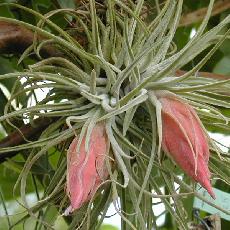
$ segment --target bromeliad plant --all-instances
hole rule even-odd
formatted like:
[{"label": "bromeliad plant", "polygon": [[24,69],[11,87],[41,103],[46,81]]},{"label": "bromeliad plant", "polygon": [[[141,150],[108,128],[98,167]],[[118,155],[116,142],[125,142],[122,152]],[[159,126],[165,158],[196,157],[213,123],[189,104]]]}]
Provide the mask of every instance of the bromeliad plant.
[{"label": "bromeliad plant", "polygon": [[[56,206],[60,214],[71,215],[66,219],[70,229],[98,229],[106,215],[109,205],[113,204],[122,221],[122,229],[151,229],[156,226],[157,216],[153,213],[154,198],[160,198],[160,202],[165,205],[165,212],[170,214],[179,228],[186,229],[192,218],[184,206],[184,201],[190,196],[195,196],[226,213],[230,213],[204,197],[194,188],[194,182],[198,182],[215,198],[211,183],[216,179],[224,180],[229,185],[230,175],[222,172],[222,168],[230,168],[229,155],[221,151],[216,144],[208,135],[205,127],[216,127],[229,130],[229,118],[221,113],[221,108],[230,108],[229,96],[230,80],[220,80],[195,76],[197,72],[220,46],[229,33],[230,15],[210,31],[205,29],[212,10],[214,0],[211,0],[205,18],[190,41],[182,49],[177,51],[173,39],[179,23],[183,4],[181,0],[167,0],[155,20],[147,23],[145,2],[141,0],[136,2],[115,0],[106,1],[102,4],[93,0],[80,3],[79,10],[67,9],[56,10],[44,15],[20,5],[8,4],[22,9],[36,17],[38,21],[36,25],[10,18],[0,17],[1,21],[18,24],[34,32],[34,42],[22,55],[20,62],[32,53],[41,59],[40,51],[47,46],[59,50],[59,55],[43,59],[29,66],[25,72],[11,73],[0,76],[1,79],[16,78],[15,87],[5,108],[5,115],[0,117],[0,121],[6,121],[13,126],[13,119],[27,119],[31,122],[38,117],[52,118],[53,122],[37,139],[18,146],[0,149],[0,153],[15,151],[22,153],[25,160],[16,187],[20,184],[21,202],[27,212],[23,220],[29,216],[36,219],[39,223],[51,228],[53,223],[41,216],[42,209],[44,216],[51,206]],[[45,174],[36,176],[45,189],[37,205],[30,207],[26,197],[26,185],[29,174],[34,172],[35,168],[41,166],[44,162],[48,165]],[[25,94],[29,99],[36,89],[50,89],[44,100],[39,101],[33,106],[21,105],[14,111],[11,104]],[[74,29],[84,35],[85,42],[81,45],[71,31],[65,31],[51,20],[56,15],[70,19],[76,23]],[[208,47],[211,51],[192,69],[179,77],[175,73]],[[50,154],[54,149],[59,160],[53,165],[50,160]],[[23,78],[23,88],[16,87]]]}]

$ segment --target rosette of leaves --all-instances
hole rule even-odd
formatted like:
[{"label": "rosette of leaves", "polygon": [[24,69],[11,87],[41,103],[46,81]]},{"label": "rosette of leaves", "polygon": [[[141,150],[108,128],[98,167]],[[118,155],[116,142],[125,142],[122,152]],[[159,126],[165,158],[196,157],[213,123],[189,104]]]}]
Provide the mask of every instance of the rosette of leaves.
[{"label": "rosette of leaves", "polygon": [[[179,23],[183,4],[181,0],[166,1],[156,17],[150,22],[146,20],[146,3],[142,0],[136,2],[115,0],[102,2],[91,0],[80,3],[79,10],[67,9],[54,10],[44,15],[36,11],[17,4],[8,4],[8,6],[18,8],[32,15],[38,21],[35,25],[12,18],[0,17],[1,21],[13,23],[34,31],[34,43],[25,50],[19,61],[20,63],[31,54],[41,59],[30,65],[22,72],[15,72],[1,75],[0,79],[15,79],[15,84],[0,120],[20,131],[14,121],[28,121],[33,124],[35,118],[49,118],[54,122],[33,140],[17,146],[1,148],[0,154],[15,151],[22,154],[24,162],[7,162],[22,169],[15,185],[15,190],[20,189],[21,198],[20,203],[27,211],[19,222],[29,218],[34,218],[40,227],[52,228],[56,218],[63,213],[69,203],[65,190],[66,166],[66,151],[71,141],[76,133],[80,138],[86,135],[86,141],[96,123],[103,120],[106,124],[106,129],[111,148],[110,158],[107,162],[109,170],[109,178],[101,187],[93,199],[65,219],[71,229],[99,229],[109,207],[112,203],[122,220],[122,229],[155,229],[157,217],[153,211],[156,197],[165,207],[165,214],[171,215],[175,225],[184,230],[192,218],[190,211],[186,209],[184,201],[190,197],[195,196],[225,213],[229,212],[211,202],[196,191],[191,180],[166,157],[161,150],[161,135],[162,126],[159,102],[151,100],[149,92],[156,90],[167,90],[178,95],[195,108],[205,127],[210,128],[218,128],[229,131],[229,118],[221,112],[230,107],[229,93],[230,81],[195,76],[196,74],[229,35],[230,16],[225,17],[218,25],[208,31],[206,27],[211,14],[214,1],[210,1],[206,15],[193,37],[182,49],[178,50],[173,40]],[[230,169],[229,154],[222,151],[210,137],[209,141],[211,153],[209,166],[214,179],[220,179],[229,185],[230,178],[229,171],[224,169]],[[30,207],[26,195],[28,178],[31,173],[41,185],[37,203]],[[16,103],[16,108],[11,105],[25,94],[28,102],[36,89],[49,89],[45,98],[31,106],[26,103]],[[209,50],[203,59],[190,70],[178,78],[176,71],[182,68],[207,48]],[[75,26],[70,30],[64,30],[52,21],[53,17],[62,17],[73,21]],[[44,47],[51,47],[59,51],[59,55],[45,58],[39,54]],[[51,207],[55,207],[58,212],[52,219],[46,218]],[[75,38],[79,32],[84,39],[83,43]],[[57,156],[56,161],[52,162],[53,154]],[[35,172],[43,167],[44,173]],[[16,87],[23,80],[22,87]],[[175,189],[175,181],[179,187]]]}]

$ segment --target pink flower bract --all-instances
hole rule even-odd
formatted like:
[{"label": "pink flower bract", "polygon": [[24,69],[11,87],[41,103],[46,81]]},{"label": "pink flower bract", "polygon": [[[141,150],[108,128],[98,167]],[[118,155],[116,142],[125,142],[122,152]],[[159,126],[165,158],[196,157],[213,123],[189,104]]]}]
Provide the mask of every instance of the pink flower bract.
[{"label": "pink flower bract", "polygon": [[202,128],[201,123],[198,116],[193,108],[182,100],[178,98],[174,95],[166,92],[157,94],[157,96],[162,106],[162,147],[165,152],[172,157],[172,158],[184,171],[187,174],[196,181],[200,183],[209,193],[214,199],[215,197],[210,182],[210,172],[208,168],[209,153],[209,149],[206,136]]},{"label": "pink flower bract", "polygon": [[85,136],[80,145],[80,151],[77,153],[78,137],[74,138],[68,150],[67,157],[67,193],[70,199],[71,204],[67,211],[66,210],[67,214],[72,211],[79,208],[86,202],[90,200],[97,190],[100,185],[108,176],[108,172],[106,168],[105,162],[106,154],[108,153],[108,149],[109,145],[107,135],[106,135],[104,123],[98,123],[93,129],[90,138],[89,149],[86,153],[85,144]]}]

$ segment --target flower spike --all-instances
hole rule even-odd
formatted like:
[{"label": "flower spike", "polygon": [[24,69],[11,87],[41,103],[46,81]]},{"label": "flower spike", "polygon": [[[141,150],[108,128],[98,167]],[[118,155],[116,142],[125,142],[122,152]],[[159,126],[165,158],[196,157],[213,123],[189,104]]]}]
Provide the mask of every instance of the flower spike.
[{"label": "flower spike", "polygon": [[88,153],[86,152],[85,145],[85,135],[80,145],[80,150],[81,151],[77,152],[78,141],[79,141],[78,137],[74,138],[68,150],[67,155],[67,193],[70,199],[71,206],[66,210],[65,214],[67,215],[75,210],[80,208],[83,204],[91,199],[94,195],[100,185],[108,176],[108,172],[105,163],[106,155],[108,154],[109,144],[107,136],[105,132],[105,127],[104,123],[98,123],[93,129],[91,134]]},{"label": "flower spike", "polygon": [[214,199],[215,197],[210,182],[210,172],[208,168],[209,153],[209,149],[207,139],[204,131],[201,125],[201,121],[195,111],[192,107],[177,96],[169,92],[165,91],[156,91],[156,95],[161,104],[162,108],[162,148],[183,170],[187,174],[196,181],[200,183],[209,193]]}]

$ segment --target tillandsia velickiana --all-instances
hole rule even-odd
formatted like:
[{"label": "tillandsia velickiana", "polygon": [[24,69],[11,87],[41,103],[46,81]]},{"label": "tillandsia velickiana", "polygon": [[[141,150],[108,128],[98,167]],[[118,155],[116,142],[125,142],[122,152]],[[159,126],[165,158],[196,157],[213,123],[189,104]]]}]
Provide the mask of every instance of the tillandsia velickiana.
[{"label": "tillandsia velickiana", "polygon": [[[78,9],[59,9],[43,14],[18,4],[8,3],[7,6],[17,8],[35,17],[37,21],[35,25],[12,18],[0,17],[0,21],[16,24],[34,32],[33,42],[20,57],[19,64],[29,56],[34,55],[39,59],[22,72],[15,72],[1,75],[0,79],[15,78],[15,85],[0,120],[20,131],[14,120],[26,121],[32,124],[37,118],[51,119],[51,124],[37,137],[29,141],[25,138],[26,143],[10,147],[0,148],[0,153],[15,152],[21,153],[25,161],[15,187],[15,191],[20,185],[21,205],[27,210],[21,221],[29,217],[37,220],[39,224],[51,229],[55,227],[39,214],[54,206],[58,210],[56,218],[62,214],[69,225],[68,229],[99,229],[110,205],[114,205],[117,212],[121,217],[122,229],[155,229],[157,217],[153,212],[154,199],[158,198],[159,202],[164,204],[166,213],[171,215],[180,229],[187,229],[191,218],[184,206],[184,200],[194,196],[225,213],[230,214],[229,210],[225,210],[203,196],[194,186],[197,181],[215,199],[212,185],[218,178],[229,185],[230,175],[222,171],[222,168],[230,168],[229,154],[223,152],[209,136],[206,129],[210,126],[230,130],[229,118],[223,114],[221,108],[230,108],[230,80],[221,80],[203,77],[196,74],[221,45],[225,39],[229,39],[230,16],[225,17],[221,22],[209,31],[206,27],[212,11],[214,0],[210,0],[205,17],[193,36],[184,47],[178,50],[173,40],[180,21],[183,4],[183,0],[166,0],[160,8],[157,16],[151,20],[147,20],[147,2],[142,0],[134,1],[117,0],[97,1],[78,1]],[[41,196],[34,206],[29,205],[26,195],[27,181],[30,173],[34,174],[43,187]],[[29,99],[36,89],[47,89],[50,91],[42,101],[35,100],[35,105],[29,107],[27,103],[18,103],[23,94]],[[203,59],[190,70],[178,76],[177,72],[198,55],[209,48],[209,50]],[[72,21],[73,27],[68,30],[64,30],[52,21],[52,17],[63,17]],[[40,176],[34,171],[46,163],[46,175]],[[48,49],[57,50],[56,55],[45,57],[41,52]],[[51,164],[52,152],[59,157],[55,164]],[[9,160],[9,164],[18,165],[15,161]]]}]

